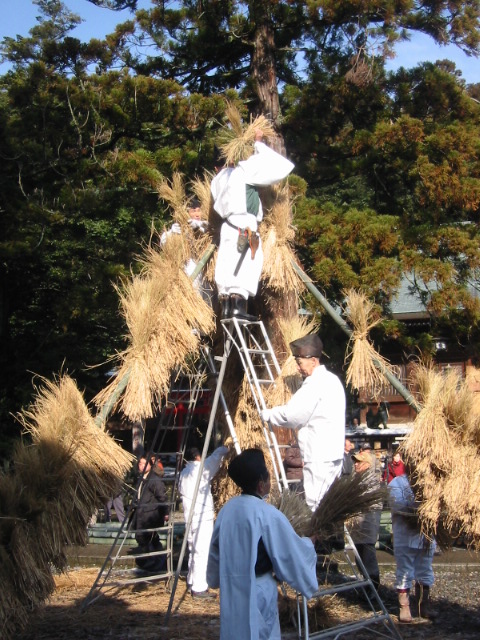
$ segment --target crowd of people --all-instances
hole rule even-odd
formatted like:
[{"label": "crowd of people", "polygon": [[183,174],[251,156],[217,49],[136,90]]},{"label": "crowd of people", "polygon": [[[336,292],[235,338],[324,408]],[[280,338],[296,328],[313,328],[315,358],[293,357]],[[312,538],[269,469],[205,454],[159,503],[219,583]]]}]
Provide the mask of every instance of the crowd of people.
[{"label": "crowd of people", "polygon": [[[284,581],[308,599],[317,591],[317,539],[298,536],[286,517],[269,502],[270,476],[262,450],[254,447],[231,458],[227,447],[220,447],[202,461],[200,450],[193,448],[188,451],[178,487],[188,534],[188,562],[187,585],[193,598],[217,597],[211,589],[220,589],[220,639],[280,639],[280,627],[277,602],[278,584]],[[289,489],[302,496],[310,509],[315,511],[333,482],[342,475],[370,474],[373,483],[388,485],[393,514],[394,550],[397,567],[396,579],[401,623],[413,619],[409,603],[410,588],[415,580],[415,615],[429,616],[429,590],[433,583],[432,557],[433,549],[413,526],[416,508],[406,469],[398,452],[383,466],[367,442],[358,452],[345,432],[346,394],[340,379],[322,364],[323,342],[317,334],[309,334],[289,344],[303,383],[286,404],[262,409],[260,417],[266,425],[291,429],[292,443],[285,451],[284,462]],[[262,142],[263,134],[256,131],[254,154],[247,160],[227,166],[220,160],[211,187],[214,210],[222,219],[215,277],[222,322],[237,317],[246,321],[257,319],[248,313],[247,301],[256,295],[263,262],[262,244],[257,230],[263,214],[258,187],[277,183],[291,172],[293,164]],[[347,524],[358,553],[357,567],[377,589],[380,585],[380,574],[376,553],[382,503]],[[145,460],[136,525],[151,525],[153,512],[149,496],[157,502],[156,515],[158,527],[163,523],[165,514],[159,506],[166,501],[162,478],[152,476],[149,461]],[[227,501],[216,517],[210,484],[227,457],[227,473],[242,493]],[[140,546],[158,548],[159,540],[151,536],[147,539],[137,538]],[[189,213],[193,226],[200,217],[192,200]],[[181,232],[178,226],[164,233],[161,243],[165,243],[169,234]],[[381,421],[385,427],[389,412],[387,406]]]}]

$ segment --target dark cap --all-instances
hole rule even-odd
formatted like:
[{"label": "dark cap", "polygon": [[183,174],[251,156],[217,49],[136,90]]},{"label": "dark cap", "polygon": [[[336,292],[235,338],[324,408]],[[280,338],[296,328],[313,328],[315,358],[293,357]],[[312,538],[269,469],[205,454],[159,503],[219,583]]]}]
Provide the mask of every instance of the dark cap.
[{"label": "dark cap", "polygon": [[252,448],[245,450],[233,459],[229,465],[228,472],[229,477],[246,493],[254,493],[259,480],[264,478],[269,474],[266,465],[264,455],[261,449]]},{"label": "dark cap", "polygon": [[290,348],[294,357],[315,357],[320,359],[323,349],[323,342],[317,334],[309,334],[290,343]]}]

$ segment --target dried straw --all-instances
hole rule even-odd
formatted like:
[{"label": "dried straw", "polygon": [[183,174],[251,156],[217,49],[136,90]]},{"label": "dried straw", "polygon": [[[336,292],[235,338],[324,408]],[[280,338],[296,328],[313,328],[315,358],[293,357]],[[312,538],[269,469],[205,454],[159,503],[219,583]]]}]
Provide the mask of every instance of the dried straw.
[{"label": "dried straw", "polygon": [[312,512],[306,503],[304,498],[293,491],[288,490],[281,492],[273,492],[270,499],[271,504],[281,511],[285,515],[296,532],[300,536],[307,536],[311,535],[311,526]]},{"label": "dried straw", "polygon": [[[302,379],[298,371],[294,357],[286,353],[284,354],[279,354],[279,361],[284,360],[281,367],[281,371],[274,384],[265,391],[264,395],[267,406],[276,406],[286,404],[291,397],[300,387],[302,383]],[[306,317],[296,316],[277,320],[284,344],[289,345],[292,341],[311,333],[315,333],[318,329],[318,324],[315,318],[310,319]]]},{"label": "dried straw", "polygon": [[373,509],[379,509],[386,498],[386,488],[380,485],[373,471],[341,476],[334,481],[325,494],[313,514],[311,521],[311,535],[316,535],[319,540],[325,540],[343,530],[343,523]]},{"label": "dried straw", "polygon": [[[27,623],[26,608],[30,610],[41,604],[54,590],[52,568],[62,571],[66,568],[66,545],[85,544],[88,523],[94,510],[103,505],[107,496],[117,493],[125,474],[131,466],[132,456],[125,451],[103,430],[97,427],[72,379],[62,375],[56,382],[44,381],[31,408],[23,412],[19,418],[32,444],[19,443],[13,457],[14,474],[0,474],[0,548],[2,583],[2,594],[0,598],[0,626],[5,638],[9,638],[15,627],[20,628]],[[10,607],[16,602],[14,613]]]},{"label": "dried straw", "polygon": [[188,202],[186,196],[184,177],[181,173],[175,172],[172,177],[171,181],[165,178],[159,181],[156,187],[159,197],[167,203],[171,209],[174,220],[183,226],[187,224],[189,219],[188,208]]},{"label": "dried straw", "polygon": [[[369,332],[382,321],[374,304],[363,294],[350,289],[345,294],[347,299],[345,313],[353,327],[353,333],[348,343],[345,361],[350,360],[346,376],[346,382],[356,389],[367,389],[373,398],[377,398],[384,383],[384,376],[381,370],[390,370],[388,361],[378,354],[369,340]],[[379,365],[375,366],[374,361]]]},{"label": "dried straw", "polygon": [[455,370],[441,372],[428,367],[417,366],[414,375],[423,407],[418,414],[411,432],[402,445],[402,456],[413,470],[412,485],[419,504],[418,513],[422,531],[429,539],[434,536],[444,544],[451,542],[459,535],[464,534],[476,548],[480,548],[480,506],[478,502],[480,487],[479,430],[479,416],[473,409],[475,403],[472,391]]},{"label": "dried straw", "polygon": [[[266,285],[280,294],[286,291],[295,292],[298,296],[305,286],[300,280],[291,263],[295,258],[293,247],[295,232],[291,224],[293,203],[289,193],[288,183],[283,185],[278,185],[267,188],[273,195],[273,203],[270,209],[265,210],[264,224],[260,227],[264,257],[264,261],[262,273],[262,278]],[[262,203],[266,200],[262,196]]]},{"label": "dried straw", "polygon": [[236,106],[231,103],[227,103],[226,114],[228,124],[223,128],[222,137],[225,141],[219,145],[221,153],[227,165],[236,165],[239,161],[248,159],[253,153],[253,145],[257,131],[261,131],[265,139],[274,138],[276,134],[272,123],[263,116],[259,116],[246,126],[242,121],[241,115]]},{"label": "dried straw", "polygon": [[118,356],[119,368],[117,376],[94,400],[99,405],[105,404],[116,390],[118,380],[128,377],[128,382],[121,401],[122,411],[133,421],[154,416],[154,408],[168,393],[170,385],[170,374],[176,368],[184,365],[188,357],[194,359],[198,354],[202,334],[208,334],[214,330],[213,311],[201,297],[184,270],[185,252],[182,235],[165,244],[162,252],[150,247],[145,250],[142,273],[133,276],[130,282],[125,283],[123,289],[118,288],[123,313],[129,332],[130,345]]}]

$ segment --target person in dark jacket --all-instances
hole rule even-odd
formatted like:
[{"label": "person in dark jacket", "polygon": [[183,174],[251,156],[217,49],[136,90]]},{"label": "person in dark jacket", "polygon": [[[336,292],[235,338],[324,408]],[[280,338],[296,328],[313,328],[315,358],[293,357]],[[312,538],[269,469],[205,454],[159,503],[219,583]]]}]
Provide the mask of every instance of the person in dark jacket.
[{"label": "person in dark jacket", "polygon": [[[138,490],[138,504],[134,517],[135,538],[139,546],[138,552],[141,554],[162,551],[163,547],[159,537],[158,531],[149,531],[153,529],[159,529],[165,525],[165,518],[168,512],[168,499],[165,486],[161,478],[161,471],[158,465],[152,465],[151,461],[144,457],[140,457],[138,464],[138,468],[141,478]],[[153,555],[149,557],[136,557],[136,566],[148,571],[162,571],[166,565],[166,555]]]}]

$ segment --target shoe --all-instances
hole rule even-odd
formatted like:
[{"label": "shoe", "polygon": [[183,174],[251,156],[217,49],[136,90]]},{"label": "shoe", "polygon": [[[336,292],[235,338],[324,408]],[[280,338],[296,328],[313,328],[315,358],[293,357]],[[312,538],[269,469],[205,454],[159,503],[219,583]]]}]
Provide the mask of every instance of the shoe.
[{"label": "shoe", "polygon": [[196,592],[192,590],[191,593],[192,598],[197,599],[206,599],[211,598],[209,599],[216,598],[216,594],[212,593],[207,590],[199,592]]},{"label": "shoe", "polygon": [[220,297],[221,309],[221,320],[225,320],[231,318],[231,300],[229,296],[222,296]]},{"label": "shoe", "polygon": [[255,316],[247,313],[247,301],[248,300],[237,294],[233,294],[230,296],[231,306],[231,313],[230,317],[249,321],[253,322],[259,319]]}]

